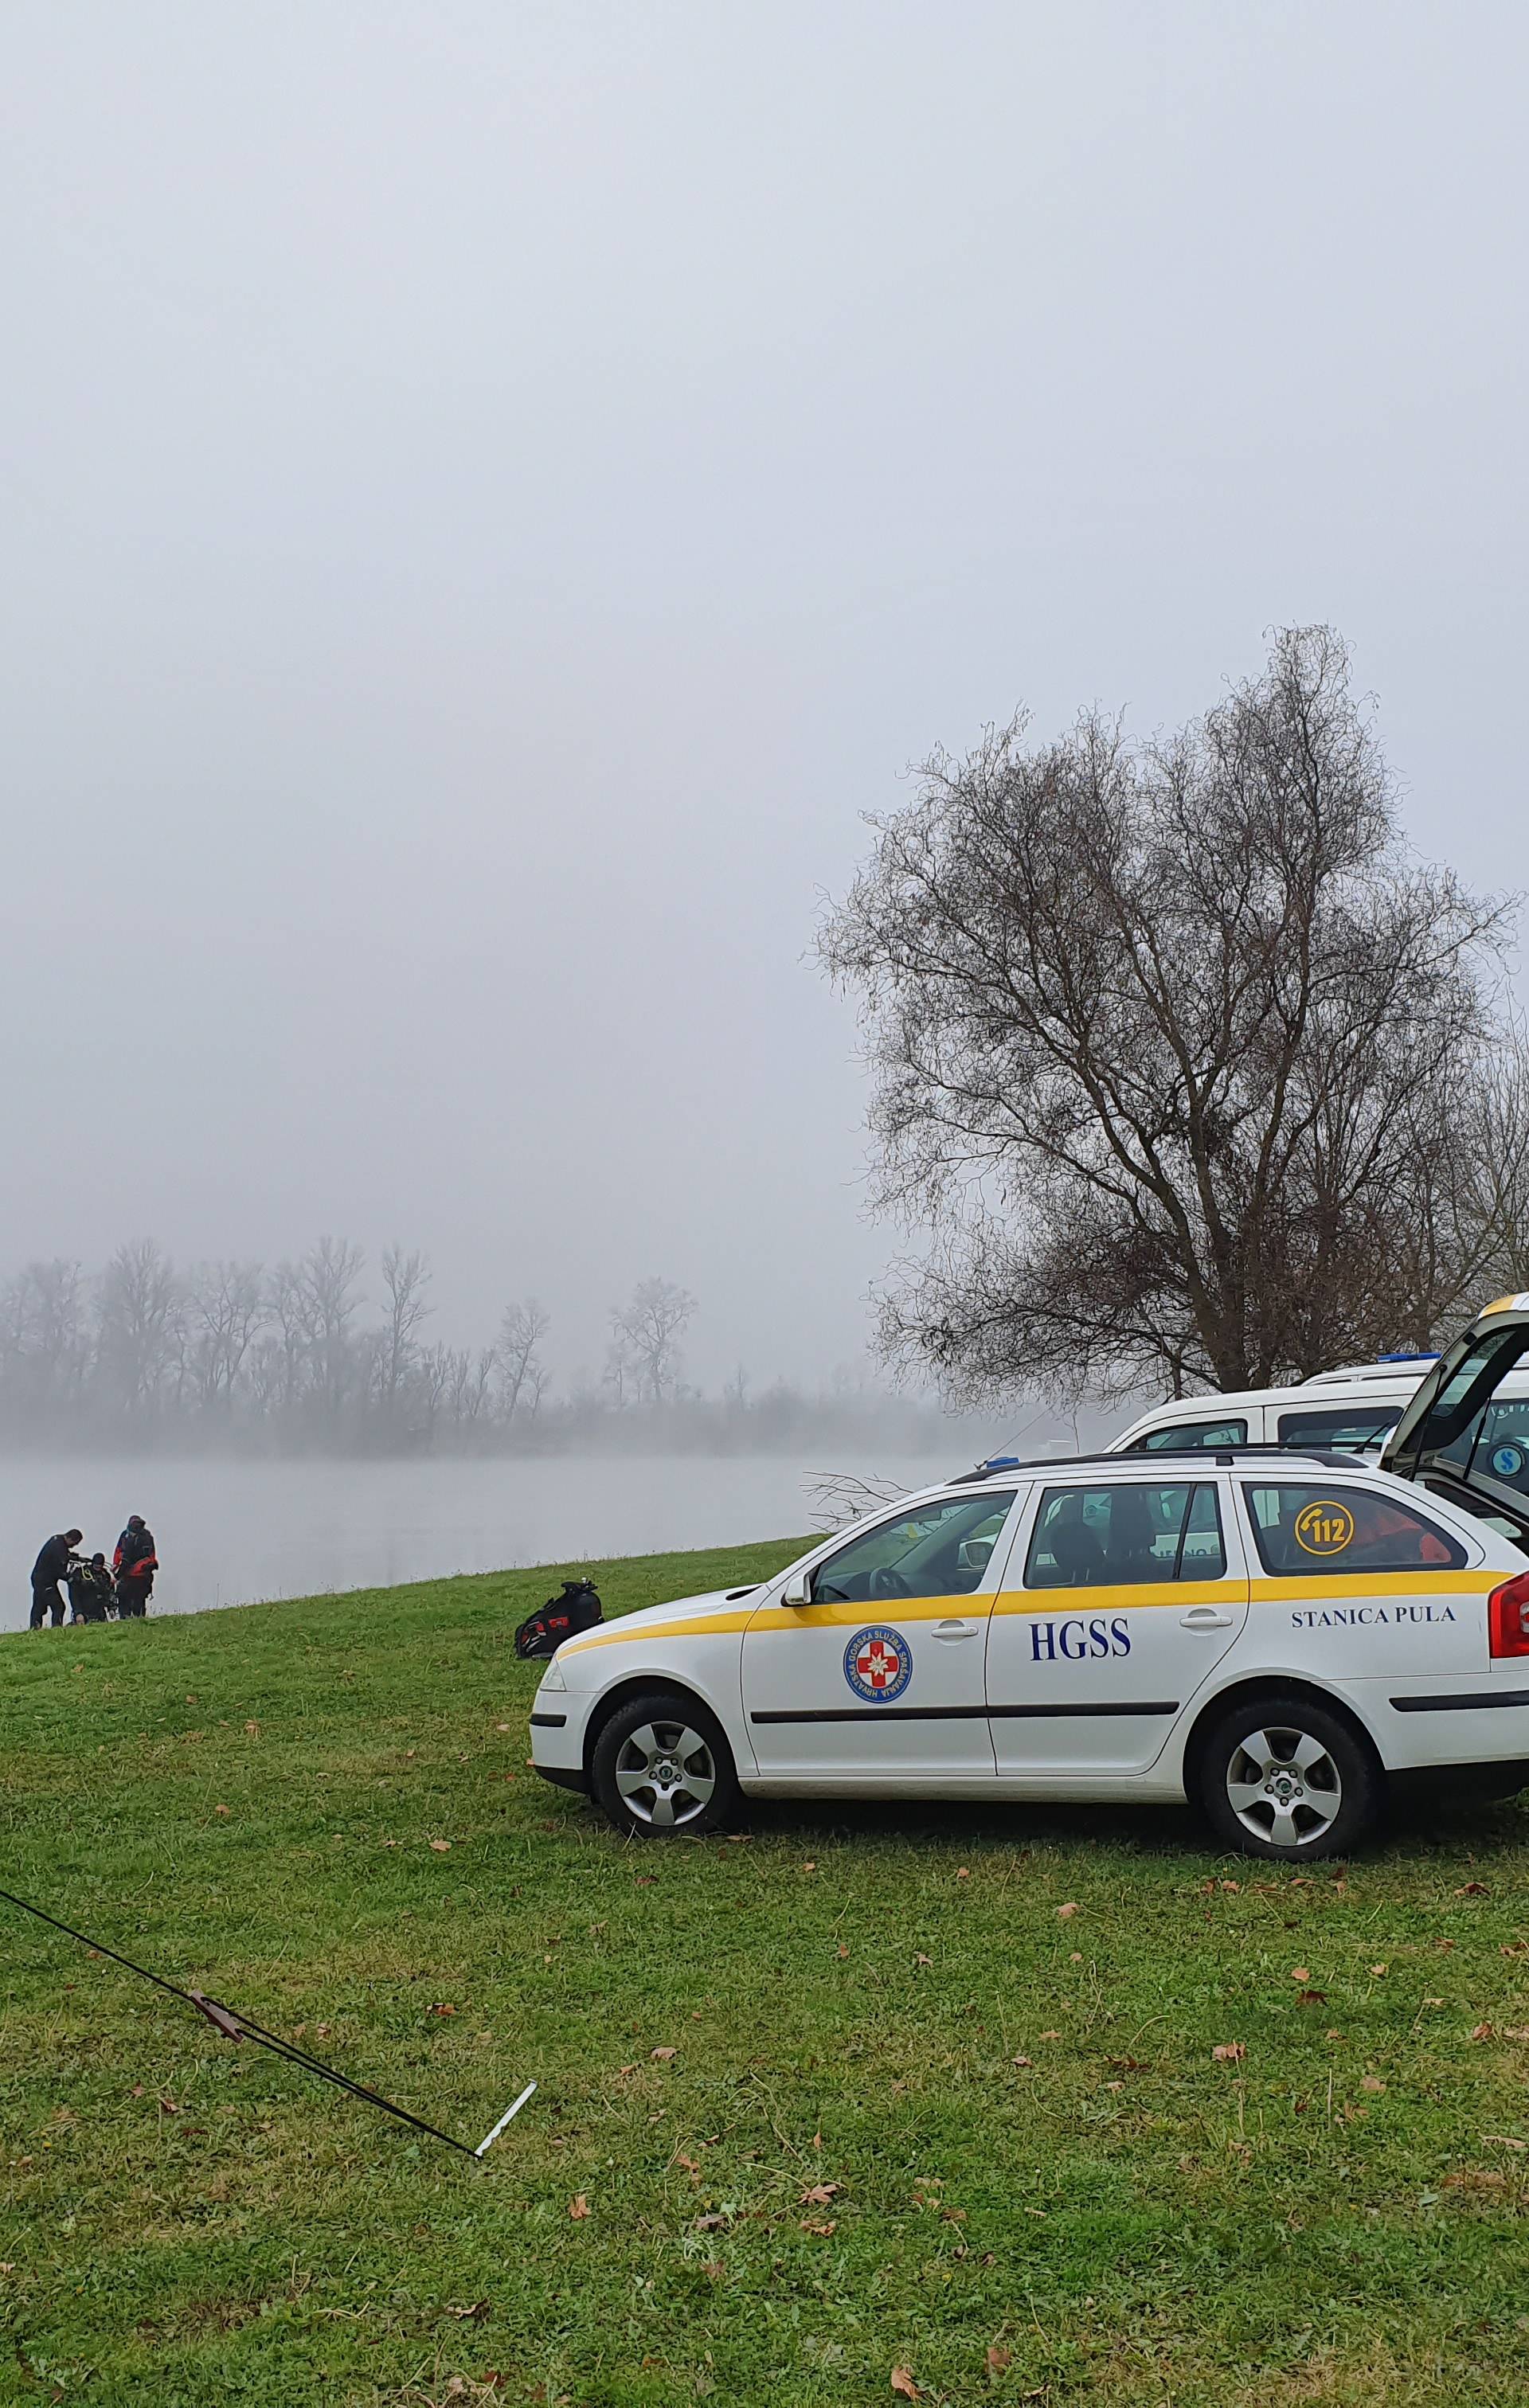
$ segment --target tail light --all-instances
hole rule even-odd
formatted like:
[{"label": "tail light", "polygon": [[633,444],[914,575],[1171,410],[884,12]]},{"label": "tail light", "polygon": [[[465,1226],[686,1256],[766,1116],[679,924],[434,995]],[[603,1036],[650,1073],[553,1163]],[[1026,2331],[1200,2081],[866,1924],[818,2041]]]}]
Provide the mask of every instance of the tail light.
[{"label": "tail light", "polygon": [[1489,1598],[1489,1652],[1493,1658],[1529,1656],[1529,1570],[1514,1576],[1492,1591]]}]

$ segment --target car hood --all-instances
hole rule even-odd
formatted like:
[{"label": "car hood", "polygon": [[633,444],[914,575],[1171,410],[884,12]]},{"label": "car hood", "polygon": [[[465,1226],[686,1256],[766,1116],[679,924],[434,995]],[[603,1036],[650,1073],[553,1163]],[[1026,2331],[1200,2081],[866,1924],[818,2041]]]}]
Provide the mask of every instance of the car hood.
[{"label": "car hood", "polygon": [[618,1628],[624,1634],[637,1635],[646,1629],[706,1616],[730,1602],[744,1606],[762,1593],[758,1587],[736,1587],[729,1590],[718,1590],[652,1606],[629,1614],[614,1617],[611,1622],[598,1627],[605,1628]]}]

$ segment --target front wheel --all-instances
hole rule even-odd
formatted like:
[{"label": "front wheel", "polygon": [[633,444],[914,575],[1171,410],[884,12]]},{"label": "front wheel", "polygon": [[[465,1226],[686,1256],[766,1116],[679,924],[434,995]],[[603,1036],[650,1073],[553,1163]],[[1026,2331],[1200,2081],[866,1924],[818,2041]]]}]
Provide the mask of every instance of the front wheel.
[{"label": "front wheel", "polygon": [[615,1713],[601,1731],[592,1756],[593,1789],[597,1801],[616,1828],[636,1837],[699,1836],[720,1827],[736,1807],[739,1794],[732,1754],[719,1722],[699,1701],[677,1692],[658,1691],[634,1698]]},{"label": "front wheel", "polygon": [[1381,1808],[1383,1777],[1372,1756],[1339,1715],[1302,1698],[1275,1696],[1247,1701],[1229,1711],[1210,1730],[1199,1755],[1198,1791],[1207,1819],[1222,1842],[1252,1856],[1288,1862],[1350,1853],[1370,1828]]}]

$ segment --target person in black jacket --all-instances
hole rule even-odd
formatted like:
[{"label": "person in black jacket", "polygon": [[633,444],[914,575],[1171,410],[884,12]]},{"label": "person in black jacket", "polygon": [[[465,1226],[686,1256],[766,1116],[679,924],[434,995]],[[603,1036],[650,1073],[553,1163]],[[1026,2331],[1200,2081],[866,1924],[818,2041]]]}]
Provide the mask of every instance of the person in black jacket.
[{"label": "person in black jacket", "polygon": [[30,1627],[35,1630],[42,1627],[50,1612],[54,1627],[64,1625],[64,1602],[60,1584],[67,1575],[82,1533],[78,1527],[48,1538],[41,1549],[33,1569],[31,1578],[32,1596]]},{"label": "person in black jacket", "polygon": [[68,1588],[73,1622],[78,1623],[106,1623],[113,1598],[113,1581],[103,1553],[98,1551],[86,1562],[77,1560],[68,1576]]},{"label": "person in black jacket", "polygon": [[141,1515],[129,1515],[127,1524],[119,1540],[113,1562],[119,1619],[144,1616],[158,1565],[154,1538]]}]

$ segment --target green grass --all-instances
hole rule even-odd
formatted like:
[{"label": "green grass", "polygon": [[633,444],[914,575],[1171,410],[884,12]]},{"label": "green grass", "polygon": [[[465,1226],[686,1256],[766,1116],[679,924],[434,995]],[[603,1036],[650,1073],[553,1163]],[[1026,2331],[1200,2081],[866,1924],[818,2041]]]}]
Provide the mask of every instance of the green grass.
[{"label": "green grass", "polygon": [[[640,1848],[524,1769],[533,1670],[514,1663],[508,1632],[550,1584],[545,1571],[13,1640],[0,1648],[6,1840],[0,1881],[179,1979],[214,1990],[474,2143],[532,2074],[539,2095],[480,2169],[210,2029],[176,2004],[4,1907],[0,2398],[200,2408],[497,2401],[664,2408],[701,2400],[811,2408],[888,2401],[899,2367],[932,2402],[1176,2403],[1176,2407],[1529,2401],[1529,2283],[1525,2279],[1529,1997],[1523,1813],[1497,1808],[1303,1879],[1213,1856],[1186,1814],[759,1806],[746,1837]],[[763,1574],[796,1551],[791,1542],[599,1567],[608,1611]]]}]

